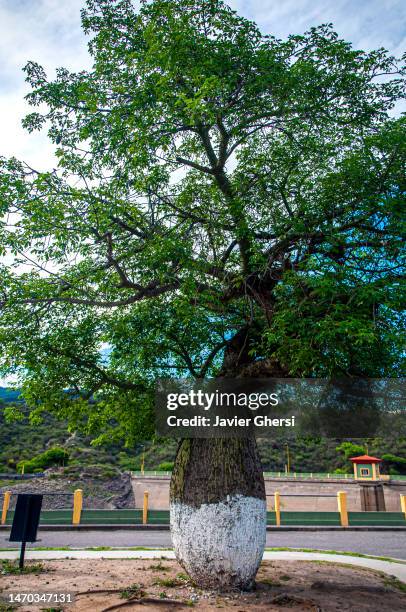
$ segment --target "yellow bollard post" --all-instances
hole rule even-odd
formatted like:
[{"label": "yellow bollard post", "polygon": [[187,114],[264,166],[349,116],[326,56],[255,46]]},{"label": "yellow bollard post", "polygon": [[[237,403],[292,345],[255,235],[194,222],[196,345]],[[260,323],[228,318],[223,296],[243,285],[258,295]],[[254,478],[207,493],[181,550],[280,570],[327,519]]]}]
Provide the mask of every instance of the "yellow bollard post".
[{"label": "yellow bollard post", "polygon": [[149,493],[148,491],[144,491],[143,506],[143,524],[147,524],[148,520],[148,501]]},{"label": "yellow bollard post", "polygon": [[279,492],[275,492],[274,495],[275,516],[276,520],[276,525],[279,526],[281,525],[280,506],[280,496]]},{"label": "yellow bollard post", "polygon": [[401,505],[401,511],[404,513],[405,517],[405,521],[406,519],[406,495],[402,494],[400,495]]},{"label": "yellow bollard post", "polygon": [[11,493],[10,491],[5,491],[4,494],[3,506],[2,510],[1,521],[1,525],[5,525],[6,523],[7,515],[10,503]]},{"label": "yellow bollard post", "polygon": [[348,523],[347,500],[347,493],[343,491],[338,491],[337,494],[338,510],[340,514],[340,518],[341,526],[344,527],[348,527],[349,523]]},{"label": "yellow bollard post", "polygon": [[83,493],[82,489],[77,489],[74,491],[73,506],[72,525],[79,525],[81,520],[81,516],[83,504]]}]

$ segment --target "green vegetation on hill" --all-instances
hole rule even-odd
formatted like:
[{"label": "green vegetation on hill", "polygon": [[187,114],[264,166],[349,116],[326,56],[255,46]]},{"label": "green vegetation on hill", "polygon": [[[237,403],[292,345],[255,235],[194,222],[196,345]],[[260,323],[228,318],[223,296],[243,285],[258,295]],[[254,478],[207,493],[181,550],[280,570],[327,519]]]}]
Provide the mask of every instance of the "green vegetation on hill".
[{"label": "green vegetation on hill", "polygon": [[[352,465],[348,458],[360,454],[368,453],[380,457],[384,460],[382,472],[390,474],[406,474],[406,458],[406,439],[370,439],[366,441],[344,442],[344,449],[342,441],[318,438],[299,438],[289,442],[290,471],[302,472],[353,473]],[[165,440],[158,444],[148,443],[145,447],[145,459],[144,464],[145,470],[169,470],[176,452],[176,440]],[[260,439],[258,443],[260,455],[264,471],[284,471],[287,460],[287,451],[286,444],[282,440]],[[385,460],[389,449],[393,452],[391,461]],[[138,454],[136,458],[137,469],[139,469],[140,458]]]},{"label": "green vegetation on hill", "polygon": [[30,461],[23,460],[17,464],[17,469],[20,473],[24,468],[24,473],[32,473],[41,472],[49,467],[65,465],[69,459],[69,454],[65,449],[58,447],[53,447],[35,456]]},{"label": "green vegetation on hill", "polygon": [[[81,466],[100,465],[117,467],[123,470],[136,469],[135,455],[141,451],[141,447],[130,449],[125,448],[123,444],[114,443],[101,446],[92,446],[91,438],[78,433],[72,433],[68,431],[66,422],[58,420],[50,414],[46,414],[41,422],[32,424],[26,415],[20,420],[6,421],[5,410],[10,408],[18,396],[18,392],[8,393],[4,388],[0,388],[0,473],[21,471],[22,463],[26,463],[25,472],[31,471],[32,463],[41,463],[41,456],[52,448],[61,448],[69,453],[69,466]],[[32,471],[46,466],[36,465]],[[59,465],[59,459],[55,462]]]},{"label": "green vegetation on hill", "polygon": [[[140,470],[144,454],[144,469],[149,470],[159,470],[170,471],[174,460],[177,444],[176,440],[161,440],[137,445],[133,448],[127,448],[123,444],[115,443],[93,446],[90,438],[78,433],[68,433],[66,422],[58,421],[53,415],[46,415],[41,423],[31,424],[27,418],[7,423],[4,416],[5,406],[11,407],[18,396],[18,392],[7,392],[4,388],[0,388],[0,473],[21,471],[22,462],[26,473],[48,467],[49,451],[55,448],[65,449],[69,456],[69,467],[103,466],[123,470]],[[383,459],[383,472],[393,474],[406,474],[406,439],[375,439],[366,441],[344,442],[328,439],[303,438],[289,441],[290,471],[303,472],[353,473],[349,457],[367,452]],[[258,441],[261,459],[265,471],[284,471],[287,460],[286,444],[280,440],[263,439]],[[60,455],[54,460],[57,465],[66,463]]]}]

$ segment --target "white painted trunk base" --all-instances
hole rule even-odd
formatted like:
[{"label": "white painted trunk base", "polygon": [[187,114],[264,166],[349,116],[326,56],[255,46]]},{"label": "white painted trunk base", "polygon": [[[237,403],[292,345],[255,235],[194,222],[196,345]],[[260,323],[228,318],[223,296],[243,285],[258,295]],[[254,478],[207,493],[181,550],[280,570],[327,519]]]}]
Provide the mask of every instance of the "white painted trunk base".
[{"label": "white painted trunk base", "polygon": [[203,504],[198,508],[179,502],[171,502],[170,511],[171,534],[177,560],[199,586],[211,588],[251,588],[264,552],[266,537],[266,500],[240,495],[233,495],[219,503]]}]

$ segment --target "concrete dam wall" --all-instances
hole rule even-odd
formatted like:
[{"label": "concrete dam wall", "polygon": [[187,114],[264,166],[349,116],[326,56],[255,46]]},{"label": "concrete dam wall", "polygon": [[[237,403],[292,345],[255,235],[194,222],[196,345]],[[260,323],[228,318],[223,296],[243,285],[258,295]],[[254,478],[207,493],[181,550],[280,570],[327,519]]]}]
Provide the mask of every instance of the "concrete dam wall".
[{"label": "concrete dam wall", "polygon": [[[337,502],[336,495],[339,490],[347,492],[348,511],[352,512],[364,510],[363,503],[363,489],[372,485],[348,479],[338,479],[282,478],[275,478],[265,477],[268,510],[273,510],[273,496],[276,490],[281,494],[281,511],[337,511]],[[144,491],[149,491],[149,509],[169,509],[169,488],[170,476],[165,475],[159,476],[146,476],[133,476],[132,483],[136,507],[142,507]],[[397,512],[401,511],[400,500],[400,494],[406,495],[406,482],[393,480],[374,483],[382,485],[384,509],[388,511]],[[332,495],[332,497],[323,497],[326,495]]]}]

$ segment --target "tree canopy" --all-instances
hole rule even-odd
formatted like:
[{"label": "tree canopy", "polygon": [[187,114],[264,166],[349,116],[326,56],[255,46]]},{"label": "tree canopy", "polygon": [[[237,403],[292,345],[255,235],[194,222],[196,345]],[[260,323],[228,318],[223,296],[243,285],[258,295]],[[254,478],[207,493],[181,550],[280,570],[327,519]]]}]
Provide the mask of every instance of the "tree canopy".
[{"label": "tree canopy", "polygon": [[28,132],[45,128],[58,156],[58,167],[43,173],[16,159],[1,159],[0,194],[0,254],[9,256],[1,265],[0,322],[1,371],[19,373],[26,400],[38,412],[51,409],[101,436],[145,437],[151,433],[151,390],[156,377],[189,375],[197,378],[221,374],[303,376],[353,375],[396,376],[401,372],[404,286],[405,118],[396,116],[396,106],[405,96],[405,65],[382,49],[366,53],[340,39],[329,24],[283,40],[262,33],[257,26],[217,0],[152,0],[136,11],[131,0],[88,0],[82,14],[83,30],[89,37],[93,69],[73,74],[63,67],[49,80],[42,66],[30,60],[24,69],[32,91],[26,96],[35,110],[23,120]]}]

